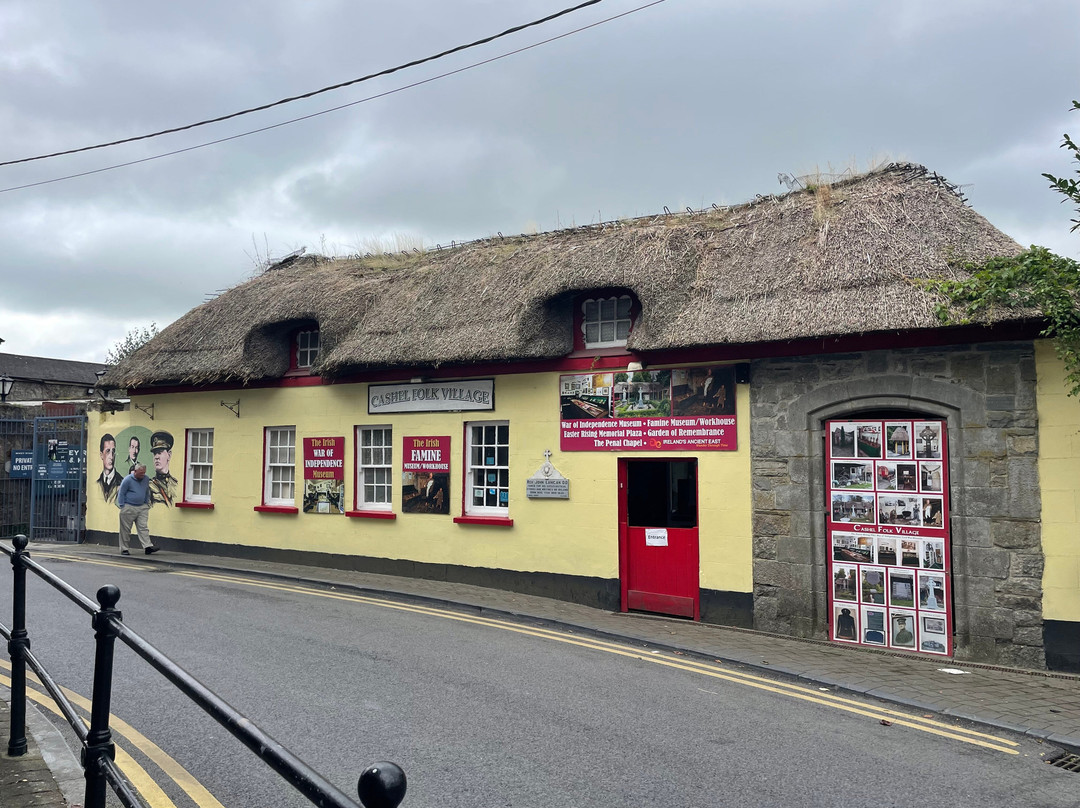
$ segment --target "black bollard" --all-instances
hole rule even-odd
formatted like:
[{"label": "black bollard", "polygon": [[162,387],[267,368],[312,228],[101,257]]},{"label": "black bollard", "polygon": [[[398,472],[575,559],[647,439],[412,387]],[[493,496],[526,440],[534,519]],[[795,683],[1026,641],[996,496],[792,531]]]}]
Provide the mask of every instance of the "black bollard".
[{"label": "black bollard", "polygon": [[122,613],[114,608],[120,597],[120,591],[115,585],[107,585],[100,588],[96,594],[101,609],[94,614],[91,624],[95,630],[95,660],[90,725],[82,755],[85,780],[84,808],[105,808],[107,781],[102,761],[105,756],[114,760],[115,750],[109,725],[114,648],[117,633],[111,624],[111,618],[122,619]]},{"label": "black bollard", "polygon": [[403,800],[406,790],[406,777],[402,768],[393,762],[381,761],[370,766],[360,776],[357,787],[359,797],[365,808],[396,808]]},{"label": "black bollard", "polygon": [[11,700],[9,741],[7,754],[12,757],[27,754],[27,741],[25,733],[26,703],[26,668],[25,653],[31,646],[25,626],[26,610],[25,598],[26,588],[26,569],[23,561],[30,556],[26,549],[29,539],[23,534],[18,534],[13,539],[14,552],[11,559],[13,570],[13,586],[12,631],[8,646],[11,663]]}]

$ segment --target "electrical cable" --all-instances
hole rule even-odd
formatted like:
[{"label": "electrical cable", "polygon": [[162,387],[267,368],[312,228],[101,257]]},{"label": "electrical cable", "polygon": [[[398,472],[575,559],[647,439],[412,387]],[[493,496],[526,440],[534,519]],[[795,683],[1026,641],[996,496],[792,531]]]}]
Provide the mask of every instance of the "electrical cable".
[{"label": "electrical cable", "polygon": [[603,0],[587,0],[578,5],[531,22],[512,27],[500,33],[446,50],[440,53],[310,92],[195,123],[119,140],[32,157],[0,162],[0,167],[41,160],[103,148],[157,137],[216,123],[304,99],[387,75],[490,42],[530,27],[534,27],[598,3]]},{"label": "electrical cable", "polygon": [[351,102],[292,119],[184,148],[87,171],[7,188],[0,188],[0,193],[15,191],[87,176],[176,155],[267,131],[303,121],[420,86],[500,60],[567,37],[662,3],[667,0],[653,0],[646,4],[619,14],[535,43],[425,79]]}]

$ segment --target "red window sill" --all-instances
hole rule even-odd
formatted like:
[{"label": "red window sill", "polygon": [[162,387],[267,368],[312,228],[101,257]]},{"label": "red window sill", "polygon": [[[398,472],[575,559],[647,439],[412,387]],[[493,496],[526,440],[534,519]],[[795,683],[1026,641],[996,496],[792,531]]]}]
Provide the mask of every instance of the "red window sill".
[{"label": "red window sill", "polygon": [[300,511],[296,506],[280,506],[258,505],[254,507],[254,511],[258,512],[267,513],[296,514]]},{"label": "red window sill", "polygon": [[466,524],[485,525],[507,527],[513,527],[513,519],[504,517],[487,517],[462,515],[464,516],[454,517],[453,522],[459,524]]},{"label": "red window sill", "polygon": [[176,508],[198,509],[211,510],[215,507],[214,503],[206,502],[179,501],[174,503]]},{"label": "red window sill", "polygon": [[391,511],[355,510],[345,511],[345,516],[353,518],[363,518],[393,520],[396,519],[397,514]]}]

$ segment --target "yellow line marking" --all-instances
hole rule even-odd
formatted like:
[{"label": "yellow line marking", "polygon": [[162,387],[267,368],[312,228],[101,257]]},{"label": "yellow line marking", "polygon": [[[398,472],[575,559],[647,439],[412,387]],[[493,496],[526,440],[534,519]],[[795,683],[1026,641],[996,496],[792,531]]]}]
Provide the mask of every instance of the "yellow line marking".
[{"label": "yellow line marking", "polygon": [[705,663],[674,658],[666,654],[644,653],[638,649],[601,640],[588,640],[548,629],[525,627],[497,619],[478,617],[395,602],[368,596],[253,580],[226,574],[211,574],[186,571],[172,571],[176,575],[361,603],[504,630],[614,654],[732,682],[879,720],[890,720],[895,724],[1009,754],[1018,755],[1017,742],[942,722],[910,715],[893,709],[868,705],[833,694],[825,694],[803,686],[778,682],[750,674],[734,671],[719,671]]},{"label": "yellow line marking", "polygon": [[[179,763],[128,723],[110,713],[110,727],[114,734],[124,737],[168,776],[201,808],[224,808],[220,802]],[[152,808],[175,806],[141,766],[126,753],[122,762],[118,746],[117,763],[141,794],[147,798]],[[28,688],[28,696],[58,715],[62,714],[48,693],[39,694]],[[62,686],[62,691],[74,705],[88,712],[92,709],[90,700]],[[39,678],[28,670],[27,679],[41,686]],[[11,670],[11,664],[0,659],[0,667]],[[154,802],[155,793],[159,793],[163,803]],[[10,686],[10,680],[0,675],[0,681]],[[139,773],[134,777],[128,769],[129,762],[133,772]]]}]

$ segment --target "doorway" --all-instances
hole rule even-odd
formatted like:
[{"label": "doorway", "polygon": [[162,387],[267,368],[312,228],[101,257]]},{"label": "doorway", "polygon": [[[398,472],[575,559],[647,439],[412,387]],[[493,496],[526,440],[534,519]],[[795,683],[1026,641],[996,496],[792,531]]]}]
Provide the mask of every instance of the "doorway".
[{"label": "doorway", "polygon": [[696,459],[661,460],[641,460],[619,459],[619,524],[621,603],[622,611],[642,611],[700,619],[699,583],[698,490]]}]

